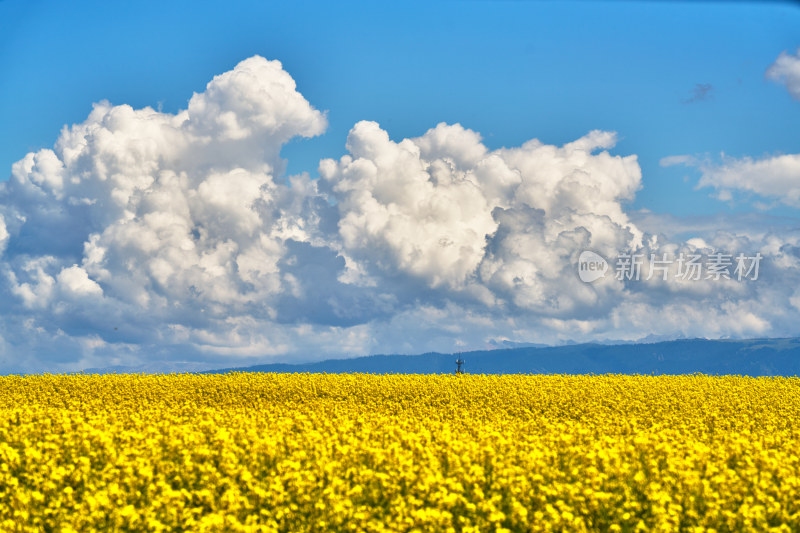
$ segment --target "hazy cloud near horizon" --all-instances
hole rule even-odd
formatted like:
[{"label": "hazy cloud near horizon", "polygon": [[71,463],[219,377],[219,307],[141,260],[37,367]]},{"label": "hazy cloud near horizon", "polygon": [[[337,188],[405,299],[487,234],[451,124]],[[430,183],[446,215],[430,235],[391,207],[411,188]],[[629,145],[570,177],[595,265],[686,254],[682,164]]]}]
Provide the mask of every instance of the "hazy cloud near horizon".
[{"label": "hazy cloud near horizon", "polygon": [[[318,136],[326,130],[326,116],[303,97],[280,62],[254,56],[215,78],[177,114],[98,103],[84,122],[62,130],[55,147],[28,154],[13,166],[11,178],[0,186],[0,248],[3,252],[0,365],[5,370],[67,370],[154,361],[199,361],[212,367],[266,359],[287,361],[372,353],[443,351],[485,347],[493,339],[542,342],[655,335],[718,336],[794,335],[800,314],[800,232],[780,227],[735,231],[704,229],[685,241],[637,227],[625,207],[643,185],[636,155],[612,155],[617,134],[598,130],[560,147],[531,140],[519,146],[489,151],[479,133],[455,124],[438,124],[420,136],[395,142],[376,122],[362,121],[352,127],[342,155],[319,162],[319,180],[305,174],[285,177],[280,148],[292,138]],[[667,280],[618,281],[611,275],[590,285],[579,281],[575,267],[578,255],[587,248],[610,258],[627,249],[660,254],[729,252],[764,255],[758,281],[676,279],[673,264]],[[796,154],[767,161],[737,159],[705,173],[700,184],[782,198],[791,206],[800,202],[794,183]],[[765,173],[769,178],[756,183],[753,172]],[[783,69],[775,79],[792,79]],[[664,164],[692,162],[678,158]]]}]

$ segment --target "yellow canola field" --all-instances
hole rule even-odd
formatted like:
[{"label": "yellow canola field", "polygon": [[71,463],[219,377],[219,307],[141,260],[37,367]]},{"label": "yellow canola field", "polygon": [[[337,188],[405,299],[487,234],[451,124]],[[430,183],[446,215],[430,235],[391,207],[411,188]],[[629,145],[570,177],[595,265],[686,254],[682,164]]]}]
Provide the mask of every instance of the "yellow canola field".
[{"label": "yellow canola field", "polygon": [[0,528],[4,531],[540,531],[799,531],[800,523],[800,379],[690,376],[568,376],[239,374],[220,375],[52,375],[0,377]]}]

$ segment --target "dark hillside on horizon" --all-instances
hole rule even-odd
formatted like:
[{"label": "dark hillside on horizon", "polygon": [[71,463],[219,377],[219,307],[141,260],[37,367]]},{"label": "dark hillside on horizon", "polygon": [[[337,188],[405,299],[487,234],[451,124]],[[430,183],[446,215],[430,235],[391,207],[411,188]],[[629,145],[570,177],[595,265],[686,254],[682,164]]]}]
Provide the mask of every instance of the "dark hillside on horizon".
[{"label": "dark hillside on horizon", "polygon": [[[466,352],[461,354],[465,361],[465,372],[476,374],[512,374],[523,373],[546,374],[599,374],[612,373],[635,374],[682,374],[693,373],[716,374],[737,374],[753,376],[800,376],[800,338],[783,339],[719,340],[689,339],[643,344],[622,344],[610,345],[590,343],[550,347],[527,347]],[[427,353],[420,355],[377,355],[300,364],[270,364],[214,370],[207,373],[223,373],[237,371],[255,372],[370,373],[420,373],[424,374],[451,373],[455,370],[456,354]]]}]

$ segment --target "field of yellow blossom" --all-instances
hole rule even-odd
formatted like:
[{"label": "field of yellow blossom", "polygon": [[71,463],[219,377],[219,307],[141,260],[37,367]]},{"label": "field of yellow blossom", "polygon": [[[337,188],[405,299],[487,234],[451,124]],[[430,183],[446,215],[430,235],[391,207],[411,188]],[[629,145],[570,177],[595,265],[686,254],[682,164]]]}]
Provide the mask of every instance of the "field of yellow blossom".
[{"label": "field of yellow blossom", "polygon": [[595,531],[800,531],[800,378],[680,376],[565,376],[248,374],[221,375],[41,375],[0,377],[0,531]]}]

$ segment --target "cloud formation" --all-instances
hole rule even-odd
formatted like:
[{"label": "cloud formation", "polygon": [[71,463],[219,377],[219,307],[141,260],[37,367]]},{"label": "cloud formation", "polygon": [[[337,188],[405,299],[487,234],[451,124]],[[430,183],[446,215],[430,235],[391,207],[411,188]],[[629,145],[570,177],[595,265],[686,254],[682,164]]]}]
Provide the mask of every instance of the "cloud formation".
[{"label": "cloud formation", "polygon": [[755,159],[750,157],[735,158],[723,155],[718,163],[707,160],[685,155],[668,156],[661,159],[660,166],[684,165],[697,168],[701,171],[701,177],[698,183],[698,188],[709,187],[714,188],[716,197],[723,201],[734,200],[734,194],[755,197],[757,201],[765,199],[795,207],[800,207],[800,154],[782,154]]},{"label": "cloud formation", "polygon": [[[709,187],[715,189],[715,196],[722,201],[731,201],[743,196],[748,200],[754,200],[753,205],[762,208],[769,208],[769,203],[762,202],[782,203],[792,207],[800,207],[800,154],[780,154],[759,158],[745,157],[739,158],[727,157],[723,154],[720,163],[687,155],[675,155],[662,158],[660,162],[661,166],[669,166],[681,164],[697,168],[703,173],[698,183],[698,188]],[[783,51],[765,73],[766,78],[785,85],[792,97],[800,101],[800,48],[794,55]],[[703,86],[697,85],[695,96],[705,97],[707,91],[700,90]]]},{"label": "cloud formation", "polygon": [[794,99],[800,100],[800,49],[794,54],[790,54],[784,51],[766,71],[766,77],[772,80],[785,85],[787,89]]},{"label": "cloud formation", "polygon": [[708,166],[703,167],[703,174],[698,184],[701,188],[707,186],[717,188],[717,194],[723,199],[729,199],[733,190],[749,193],[776,200],[793,207],[800,207],[800,154],[786,154],[759,159],[745,158],[724,158],[720,165]]},{"label": "cloud formation", "polygon": [[[166,361],[214,367],[269,360],[294,361],[373,353],[483,348],[495,339],[549,342],[675,334],[706,336],[781,334],[794,330],[800,296],[785,288],[798,286],[800,236],[776,230],[753,234],[706,232],[684,243],[640,230],[624,209],[642,184],[636,155],[612,155],[616,134],[597,130],[560,147],[531,140],[517,147],[489,150],[476,131],[442,123],[417,137],[394,142],[377,122],[358,122],[349,133],[344,156],[320,161],[318,180],[305,174],[285,177],[281,149],[291,138],[319,136],[326,128],[326,116],[306,101],[280,63],[255,56],[216,77],[177,114],[100,102],[84,122],[63,130],[54,148],[30,153],[14,165],[10,179],[0,186],[1,283],[0,366],[7,370],[64,370]],[[758,252],[766,256],[762,282],[654,280],[641,284],[609,277],[593,284],[582,283],[575,272],[577,257],[586,248],[611,258],[621,251],[710,254],[715,250]],[[780,172],[793,172],[795,160],[781,162],[770,190],[786,196]],[[734,161],[725,177],[756,172]],[[720,187],[736,187],[738,182],[719,179]]]}]

